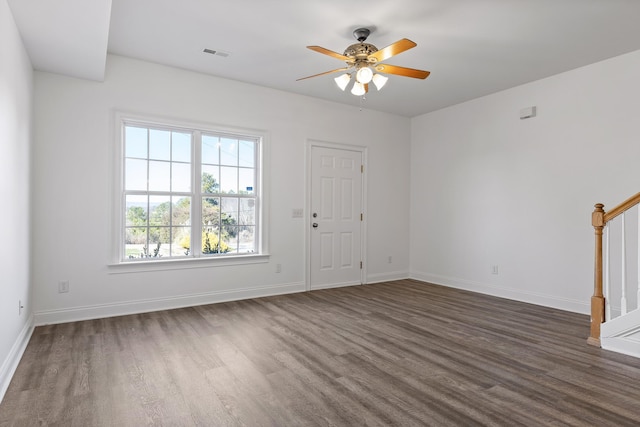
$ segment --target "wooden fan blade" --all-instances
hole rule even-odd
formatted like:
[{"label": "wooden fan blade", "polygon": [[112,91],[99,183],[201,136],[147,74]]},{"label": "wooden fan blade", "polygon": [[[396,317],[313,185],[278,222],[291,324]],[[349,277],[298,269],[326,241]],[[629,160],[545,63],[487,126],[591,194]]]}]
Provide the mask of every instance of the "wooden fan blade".
[{"label": "wooden fan blade", "polygon": [[430,72],[422,70],[391,65],[385,64],[376,64],[375,67],[376,71],[383,73],[391,74],[409,77],[414,78],[424,79],[430,75]]},{"label": "wooden fan blade", "polygon": [[369,55],[368,58],[374,58],[377,62],[381,62],[393,56],[403,52],[416,46],[416,43],[408,39],[404,38]]},{"label": "wooden fan blade", "polygon": [[332,57],[338,59],[345,61],[350,61],[353,59],[338,53],[322,47],[318,46],[307,46],[307,48],[312,50]]},{"label": "wooden fan blade", "polygon": [[328,74],[343,71],[345,71],[349,69],[349,67],[343,67],[345,68],[341,68],[332,70],[317,74],[301,78],[300,78],[295,81],[298,81],[311,78]]}]

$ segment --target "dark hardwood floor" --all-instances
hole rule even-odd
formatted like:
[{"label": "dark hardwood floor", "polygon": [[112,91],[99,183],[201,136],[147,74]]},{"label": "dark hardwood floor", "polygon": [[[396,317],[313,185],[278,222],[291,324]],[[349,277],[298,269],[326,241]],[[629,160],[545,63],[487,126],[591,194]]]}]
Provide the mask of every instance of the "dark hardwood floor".
[{"label": "dark hardwood floor", "polygon": [[640,426],[640,360],[588,346],[589,320],[586,316],[408,280],[394,282],[319,291],[40,327],[36,329],[0,408],[0,426],[133,426],[154,425],[177,426],[321,426],[400,425],[466,426],[483,425],[514,426],[572,425],[577,426]]}]

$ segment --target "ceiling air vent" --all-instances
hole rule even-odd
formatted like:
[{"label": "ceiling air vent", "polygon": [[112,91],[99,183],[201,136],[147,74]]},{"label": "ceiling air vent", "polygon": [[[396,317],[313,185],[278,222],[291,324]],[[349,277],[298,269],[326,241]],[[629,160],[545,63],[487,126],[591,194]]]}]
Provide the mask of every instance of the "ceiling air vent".
[{"label": "ceiling air vent", "polygon": [[220,50],[206,49],[206,48],[202,51],[205,53],[223,57],[228,57],[230,54],[231,53]]}]

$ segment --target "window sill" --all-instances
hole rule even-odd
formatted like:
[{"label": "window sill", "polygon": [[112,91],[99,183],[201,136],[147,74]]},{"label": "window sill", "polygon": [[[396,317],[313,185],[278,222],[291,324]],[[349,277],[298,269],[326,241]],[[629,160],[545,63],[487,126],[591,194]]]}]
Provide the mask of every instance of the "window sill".
[{"label": "window sill", "polygon": [[269,261],[269,254],[257,254],[255,255],[243,255],[214,258],[202,257],[204,258],[188,258],[146,261],[125,261],[108,265],[109,274],[135,273],[142,272],[199,268],[209,268],[266,263]]}]

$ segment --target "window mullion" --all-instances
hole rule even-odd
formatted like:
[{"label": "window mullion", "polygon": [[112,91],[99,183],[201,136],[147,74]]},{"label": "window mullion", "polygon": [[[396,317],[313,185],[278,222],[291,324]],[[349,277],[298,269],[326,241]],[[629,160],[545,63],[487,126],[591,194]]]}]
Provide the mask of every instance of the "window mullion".
[{"label": "window mullion", "polygon": [[218,165],[218,193],[217,195],[219,203],[218,218],[218,223],[217,238],[220,245],[222,241],[223,220],[222,219],[223,205],[222,174],[223,166],[222,139],[219,135],[218,140]]},{"label": "window mullion", "polygon": [[146,134],[147,142],[146,140],[147,149],[146,147],[147,158],[145,159],[146,163],[146,209],[147,215],[145,244],[143,248],[146,247],[146,251],[145,256],[149,253],[150,241],[150,226],[151,222],[150,201],[149,189],[150,175],[150,162],[149,158],[150,148],[150,133],[149,129],[146,129]]},{"label": "window mullion", "polygon": [[200,257],[202,254],[202,234],[201,230],[202,218],[202,185],[201,181],[202,175],[202,133],[196,130],[193,134],[192,165],[193,165],[192,188],[193,199],[191,206],[192,211],[191,214],[191,253],[193,257]]},{"label": "window mullion", "polygon": [[261,183],[259,179],[261,175],[261,167],[262,167],[260,150],[262,150],[262,144],[259,145],[255,147],[254,153],[254,164],[253,179],[254,189],[253,193],[254,199],[254,224],[253,222],[254,230],[254,250],[260,252],[262,247],[262,237],[260,228],[261,226],[260,222],[261,214],[261,201],[258,196],[262,194]]}]

